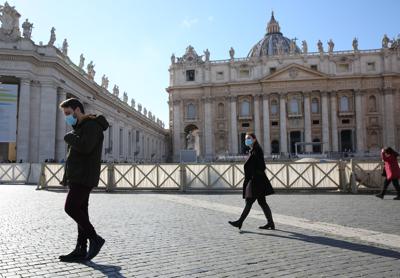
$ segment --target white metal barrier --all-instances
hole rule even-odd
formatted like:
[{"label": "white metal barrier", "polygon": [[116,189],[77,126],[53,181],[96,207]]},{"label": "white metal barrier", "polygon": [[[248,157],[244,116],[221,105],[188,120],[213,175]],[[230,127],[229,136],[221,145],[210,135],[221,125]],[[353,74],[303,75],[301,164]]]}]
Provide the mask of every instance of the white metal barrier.
[{"label": "white metal barrier", "polygon": [[[99,186],[107,191],[122,190],[147,190],[214,191],[241,190],[244,177],[243,164],[235,163],[209,163],[207,164],[102,164]],[[329,189],[356,192],[360,189],[380,189],[384,180],[381,175],[383,163],[379,161],[335,161],[333,162],[270,162],[266,164],[266,173],[275,189]],[[41,177],[38,187],[42,189],[60,187],[64,166],[60,164],[43,164]]]},{"label": "white metal barrier", "polygon": [[24,184],[28,183],[28,179],[30,174],[30,164],[28,163],[17,163],[19,164],[13,163],[4,163],[0,164],[0,184],[3,183],[20,183]]}]

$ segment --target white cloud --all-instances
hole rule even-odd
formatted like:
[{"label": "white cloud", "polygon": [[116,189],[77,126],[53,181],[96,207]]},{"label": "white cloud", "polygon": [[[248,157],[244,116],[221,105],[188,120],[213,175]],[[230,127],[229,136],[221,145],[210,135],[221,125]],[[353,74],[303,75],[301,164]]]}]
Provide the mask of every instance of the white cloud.
[{"label": "white cloud", "polygon": [[194,25],[198,23],[200,21],[196,18],[194,18],[188,19],[190,18],[186,18],[181,22],[181,26],[185,28],[189,29]]}]

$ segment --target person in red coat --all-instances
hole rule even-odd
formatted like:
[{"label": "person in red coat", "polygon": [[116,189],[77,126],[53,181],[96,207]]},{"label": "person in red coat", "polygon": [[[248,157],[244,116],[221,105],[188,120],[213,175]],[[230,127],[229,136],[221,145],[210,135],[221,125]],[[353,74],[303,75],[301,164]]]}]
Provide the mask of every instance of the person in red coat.
[{"label": "person in red coat", "polygon": [[384,162],[384,171],[383,175],[385,175],[386,176],[383,187],[382,192],[376,195],[376,196],[382,199],[383,199],[387,189],[390,183],[392,183],[395,188],[397,192],[397,197],[393,198],[396,200],[400,200],[400,188],[399,186],[400,170],[397,158],[399,154],[391,148],[389,147],[387,148],[382,149],[381,153],[381,157]]},{"label": "person in red coat", "polygon": [[258,228],[263,229],[275,229],[275,225],[273,219],[271,211],[266,201],[265,196],[275,193],[268,178],[265,173],[266,168],[265,164],[263,151],[257,140],[255,135],[252,133],[247,133],[245,139],[245,145],[250,147],[250,151],[249,156],[244,165],[244,169],[243,196],[246,202],[245,207],[238,221],[229,221],[229,224],[240,229],[244,221],[248,215],[254,202],[257,200],[265,215],[267,220],[267,224]]}]

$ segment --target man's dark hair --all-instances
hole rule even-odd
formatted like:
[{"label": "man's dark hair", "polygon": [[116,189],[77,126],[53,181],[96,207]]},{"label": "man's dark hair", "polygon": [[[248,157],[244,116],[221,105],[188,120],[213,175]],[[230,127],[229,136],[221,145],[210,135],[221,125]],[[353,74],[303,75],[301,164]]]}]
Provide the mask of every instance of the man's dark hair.
[{"label": "man's dark hair", "polygon": [[69,98],[59,104],[60,108],[67,108],[69,107],[73,109],[74,111],[77,108],[79,108],[82,114],[86,113],[84,112],[84,108],[83,105],[78,99],[74,98]]}]

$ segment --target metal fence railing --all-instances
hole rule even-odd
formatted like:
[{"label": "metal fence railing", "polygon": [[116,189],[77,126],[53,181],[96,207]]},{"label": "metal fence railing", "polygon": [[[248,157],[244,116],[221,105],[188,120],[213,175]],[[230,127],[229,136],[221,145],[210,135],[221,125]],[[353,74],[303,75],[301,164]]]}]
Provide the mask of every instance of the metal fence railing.
[{"label": "metal fence railing", "polygon": [[[99,188],[107,191],[130,190],[155,190],[160,191],[164,190],[181,191],[218,191],[241,190],[244,178],[243,163],[199,163],[197,164],[102,164],[100,177]],[[382,172],[383,162],[376,160],[352,160],[350,161],[308,162],[268,162],[266,173],[275,189],[319,189],[338,190],[346,192],[355,192],[366,189],[380,189],[383,182]],[[64,164],[48,163],[42,165],[38,189],[60,188],[64,169]]]}]

